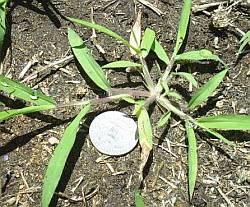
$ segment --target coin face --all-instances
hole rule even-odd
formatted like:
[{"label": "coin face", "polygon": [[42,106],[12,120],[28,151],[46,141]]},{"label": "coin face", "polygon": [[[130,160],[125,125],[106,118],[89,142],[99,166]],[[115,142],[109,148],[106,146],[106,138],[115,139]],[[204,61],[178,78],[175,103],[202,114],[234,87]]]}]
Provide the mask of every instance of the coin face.
[{"label": "coin face", "polygon": [[125,114],[121,112],[115,111],[107,111],[97,116],[92,122],[89,129],[89,133],[91,141],[98,151],[105,154],[110,155],[122,155],[127,153],[133,149],[136,145],[138,141],[136,134],[137,126],[134,120]]}]

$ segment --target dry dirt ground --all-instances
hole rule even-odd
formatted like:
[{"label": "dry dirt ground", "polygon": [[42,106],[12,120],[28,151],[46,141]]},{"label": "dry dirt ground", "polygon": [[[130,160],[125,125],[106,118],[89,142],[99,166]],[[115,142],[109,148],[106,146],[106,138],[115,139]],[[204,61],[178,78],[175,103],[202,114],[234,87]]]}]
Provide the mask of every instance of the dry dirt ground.
[{"label": "dry dirt ground", "polygon": [[[97,32],[97,42],[105,49],[105,54],[101,54],[92,43],[90,39],[92,30],[75,26],[66,20],[64,16],[90,19],[92,7],[95,21],[108,27],[127,38],[135,19],[135,2],[131,0],[106,0],[98,1],[60,0],[46,1],[18,0],[12,2],[9,7],[8,22],[9,31],[6,41],[7,50],[3,65],[3,73],[36,89],[40,89],[46,94],[52,96],[58,103],[65,103],[104,95],[80,75],[75,60],[67,61],[54,68],[49,63],[68,57],[71,53],[67,39],[67,27],[69,26],[77,30],[91,50],[94,56],[101,64],[111,61],[131,58],[128,49],[113,40]],[[76,107],[50,111],[19,117],[0,123],[0,143],[2,191],[0,199],[0,206],[28,206],[35,207],[41,205],[41,190],[46,167],[55,147],[49,141],[50,137],[60,140],[67,125],[80,110]],[[112,157],[105,159],[92,145],[88,138],[88,125],[96,114],[102,111],[112,109],[131,113],[132,107],[121,104],[102,107],[90,116],[78,134],[76,142],[66,166],[59,189],[63,194],[53,206],[94,206],[117,207],[134,206],[134,192],[138,187],[138,167],[140,163],[140,149],[138,145],[131,153],[121,157]],[[250,28],[250,8],[238,4],[232,8],[224,18],[228,18],[233,26],[225,28],[216,28],[212,25],[213,20],[211,16],[218,7],[207,8],[206,12],[192,13],[185,51],[207,47],[213,51],[225,62],[230,66],[230,71],[214,97],[209,99],[208,104],[199,111],[199,115],[206,114],[216,114],[241,113],[250,115],[250,56],[249,47],[237,63],[235,54],[238,49],[240,36],[237,29],[247,32]],[[232,148],[200,133],[198,137],[199,163],[198,177],[192,204],[198,207],[235,206],[250,207],[250,133],[244,132],[227,132],[227,136],[238,142],[237,147]],[[187,183],[187,149],[185,135],[182,125],[176,125],[178,120],[173,119],[165,131],[155,131],[153,154],[148,167],[148,171],[142,191],[146,205],[150,207],[157,206],[176,206],[180,207],[189,206]],[[182,1],[166,0],[150,0],[164,13],[160,16],[149,8],[137,3],[137,9],[143,10],[142,21],[142,28],[150,27],[155,30],[158,38],[169,53],[173,49],[182,5]],[[184,65],[183,70],[189,69],[195,72],[200,85],[219,70],[221,66],[210,65]],[[141,78],[132,74],[128,75],[121,71],[117,73],[110,72],[109,76],[113,86],[127,87],[126,83],[130,78],[132,87],[138,87],[141,83]],[[11,107],[22,107],[21,103],[0,94],[0,99]],[[36,61],[23,77],[19,78],[21,72],[28,62],[35,59]],[[155,124],[160,115],[157,110],[152,113],[153,124]],[[176,79],[175,88],[182,90],[184,83]],[[194,1],[194,6],[215,1]],[[26,79],[38,70],[38,75],[34,78]]]}]

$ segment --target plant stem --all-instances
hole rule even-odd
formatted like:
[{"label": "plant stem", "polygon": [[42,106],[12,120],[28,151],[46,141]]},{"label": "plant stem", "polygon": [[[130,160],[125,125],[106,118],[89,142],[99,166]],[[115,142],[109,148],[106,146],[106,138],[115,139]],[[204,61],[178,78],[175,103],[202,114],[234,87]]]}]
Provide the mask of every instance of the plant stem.
[{"label": "plant stem", "polygon": [[140,60],[142,64],[142,71],[143,75],[142,73],[144,79],[146,83],[146,87],[148,88],[150,92],[153,92],[154,90],[154,83],[150,75],[148,67],[146,62],[144,58],[140,55]]},{"label": "plant stem", "polygon": [[103,98],[98,98],[87,100],[75,102],[67,104],[60,104],[55,107],[59,108],[68,107],[77,106],[81,106],[89,104],[93,106],[94,105],[99,105],[107,103],[114,102],[123,98],[130,97],[132,96],[129,94],[119,94],[117,95],[111,96]]},{"label": "plant stem", "polygon": [[148,109],[150,105],[154,102],[155,102],[157,96],[155,95],[153,95],[149,97],[145,100],[144,106],[147,110]]},{"label": "plant stem", "polygon": [[122,94],[128,94],[132,96],[133,97],[150,97],[151,95],[149,91],[141,90],[134,89],[130,88],[111,88],[108,93],[109,93],[109,96],[112,96]]},{"label": "plant stem", "polygon": [[172,55],[172,58],[171,58],[169,63],[164,72],[162,76],[159,80],[155,88],[157,94],[160,95],[162,91],[163,88],[161,86],[161,82],[168,81],[169,81],[168,78],[171,71],[174,65],[174,58]]},{"label": "plant stem", "polygon": [[197,125],[195,120],[190,116],[184,113],[184,112],[177,108],[173,105],[171,103],[168,99],[163,96],[161,96],[157,98],[157,100],[163,107],[179,116],[182,120],[187,121],[189,121]]},{"label": "plant stem", "polygon": [[166,69],[163,74],[162,79],[162,81],[165,81],[168,77],[174,65],[174,58],[173,56],[170,60],[170,61],[167,67],[166,68]]}]

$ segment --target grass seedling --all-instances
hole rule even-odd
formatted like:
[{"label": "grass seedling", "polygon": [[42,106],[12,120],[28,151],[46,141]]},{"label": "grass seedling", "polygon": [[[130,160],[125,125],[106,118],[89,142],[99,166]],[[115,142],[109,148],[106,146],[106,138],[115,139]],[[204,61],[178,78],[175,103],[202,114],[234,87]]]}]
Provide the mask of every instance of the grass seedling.
[{"label": "grass seedling", "polygon": [[[142,171],[147,161],[152,149],[153,141],[153,128],[148,110],[150,105],[155,104],[160,108],[163,113],[157,124],[157,127],[163,127],[168,124],[173,115],[177,116],[181,120],[185,127],[188,141],[188,181],[189,197],[191,202],[195,187],[198,165],[198,154],[196,136],[196,131],[201,130],[212,135],[227,144],[235,145],[216,130],[250,130],[250,116],[238,115],[226,115],[193,117],[191,113],[202,105],[215,91],[222,81],[228,71],[228,69],[218,56],[206,49],[202,49],[194,51],[180,52],[180,50],[186,37],[191,10],[191,0],[184,0],[183,7],[179,24],[176,42],[172,55],[169,57],[163,47],[157,39],[154,31],[147,27],[142,37],[138,16],[136,23],[132,30],[129,40],[103,26],[80,19],[67,18],[72,22],[82,26],[94,29],[111,37],[128,47],[132,54],[135,55],[138,61],[123,60],[114,62],[101,66],[98,64],[90,53],[80,36],[72,29],[68,28],[68,37],[69,43],[76,58],[80,64],[81,68],[98,87],[107,93],[107,97],[82,101],[65,105],[57,105],[52,99],[21,84],[13,81],[3,76],[0,76],[0,90],[11,95],[31,103],[32,105],[25,108],[0,112],[0,120],[2,120],[21,114],[58,107],[81,106],[80,112],[67,128],[50,161],[45,176],[42,197],[42,207],[48,207],[55,192],[64,168],[67,158],[74,143],[81,120],[90,112],[94,110],[96,105],[113,102],[125,101],[135,106],[133,114],[137,116],[138,122],[139,141],[141,149],[140,181],[143,181]],[[197,88],[199,84],[191,73],[178,71],[178,65],[184,65],[186,62],[191,63],[199,63],[204,61],[219,62],[226,68],[215,75],[202,86],[198,88],[190,100],[184,100],[182,96],[171,88],[171,84],[173,77],[178,76],[184,79]],[[145,90],[139,90],[131,88],[112,88],[110,83],[105,74],[106,69],[126,68],[128,67],[135,67],[142,78],[144,84]],[[146,61],[147,56],[152,52],[157,56],[158,60],[165,64],[164,70],[159,70],[160,75],[156,82],[152,77]],[[136,193],[137,206],[144,206],[142,199]],[[187,105],[177,104],[180,98]]]},{"label": "grass seedling", "polygon": [[[84,106],[80,114],[69,126],[66,130],[63,138],[57,147],[53,157],[49,163],[44,183],[42,202],[42,207],[47,207],[51,200],[55,191],[70,149],[73,146],[65,144],[66,140],[75,138],[79,122],[79,118],[93,110],[95,105],[123,100],[134,105],[134,113],[138,119],[139,142],[142,150],[142,157],[140,169],[140,180],[143,181],[142,172],[152,149],[153,139],[153,126],[151,125],[150,116],[148,109],[151,104],[155,103],[165,111],[156,126],[161,127],[166,126],[173,114],[177,115],[185,126],[188,142],[188,181],[189,197],[191,202],[195,187],[198,165],[198,152],[195,131],[202,130],[208,133],[229,145],[235,145],[216,130],[250,130],[250,116],[238,115],[230,115],[204,116],[196,118],[191,116],[193,110],[195,110],[211,96],[222,81],[228,71],[228,69],[218,56],[206,49],[181,53],[180,49],[186,36],[188,27],[191,9],[191,0],[184,0],[175,47],[170,59],[165,51],[157,39],[154,31],[149,28],[146,29],[141,39],[141,32],[139,14],[130,36],[130,42],[116,33],[103,26],[83,20],[72,18],[67,18],[72,22],[90,28],[94,29],[115,39],[128,47],[133,55],[137,56],[138,62],[132,62],[129,60],[116,61],[100,67],[89,52],[84,42],[76,32],[69,28],[68,31],[68,39],[74,54],[84,71],[95,84],[107,93],[107,97],[93,100],[88,100],[78,104]],[[171,90],[171,81],[174,76],[179,76],[190,82],[195,87],[199,86],[192,73],[175,71],[177,65],[187,62],[193,62],[198,63],[203,61],[207,61],[220,62],[224,65],[225,69],[215,75],[196,91],[185,107],[189,111],[184,113],[183,106],[175,106],[171,100],[183,98],[178,92]],[[146,90],[135,90],[131,88],[123,88],[117,89],[112,88],[104,72],[104,69],[126,68],[128,67],[136,67],[142,78]],[[150,52],[154,52],[160,60],[166,64],[165,70],[161,74],[157,82],[154,82],[145,59]],[[141,199],[137,196],[138,203],[141,203]],[[64,147],[69,149],[63,151]],[[138,207],[144,204],[137,204]],[[71,133],[67,133],[70,129]]]}]

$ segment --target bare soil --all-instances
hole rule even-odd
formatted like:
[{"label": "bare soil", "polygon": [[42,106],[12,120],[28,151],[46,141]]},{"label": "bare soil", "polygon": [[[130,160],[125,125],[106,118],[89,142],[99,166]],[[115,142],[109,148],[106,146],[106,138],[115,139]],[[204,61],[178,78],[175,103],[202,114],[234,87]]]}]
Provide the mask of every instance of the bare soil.
[{"label": "bare soil", "polygon": [[[127,38],[136,16],[135,5],[133,0],[107,1],[87,1],[69,0],[45,1],[19,0],[10,4],[8,17],[9,31],[6,41],[6,52],[3,68],[3,73],[16,80],[23,80],[35,72],[41,70],[35,78],[24,81],[24,83],[51,96],[59,103],[65,103],[103,96],[102,92],[80,75],[75,59],[71,60],[57,67],[48,67],[48,62],[59,60],[71,54],[67,38],[67,27],[69,26],[77,30],[91,50],[93,55],[101,64],[116,60],[131,58],[128,50],[117,42],[97,32],[97,41],[103,48],[106,54],[101,54],[90,40],[92,30],[73,25],[64,16],[90,19],[92,7],[95,22],[106,26]],[[162,131],[155,131],[153,154],[149,163],[142,192],[145,202],[147,206],[172,206],[181,207],[193,205],[199,207],[232,206],[243,207],[250,206],[250,134],[246,132],[228,132],[224,134],[237,142],[237,147],[232,148],[201,133],[198,134],[199,165],[197,182],[193,199],[189,204],[187,182],[187,148],[184,130],[182,124],[176,124],[179,120],[174,118],[167,129]],[[41,191],[46,168],[56,146],[48,142],[51,137],[60,140],[66,127],[79,111],[77,106],[17,117],[0,123],[0,149],[1,161],[0,170],[2,182],[2,193],[0,199],[0,206],[30,206],[35,207],[41,205]],[[96,113],[92,113],[78,133],[77,140],[68,160],[58,191],[62,192],[58,199],[50,206],[90,206],[117,207],[134,206],[134,191],[139,187],[138,178],[138,167],[140,163],[140,149],[138,145],[131,153],[121,157],[112,157],[98,161],[103,156],[92,145],[88,137],[88,126],[92,119],[99,113],[106,110],[118,110],[131,114],[133,108],[126,104],[99,107]],[[235,53],[238,49],[240,36],[234,27],[218,28],[213,27],[213,18],[207,14],[201,12],[191,15],[188,37],[184,51],[205,48],[209,49],[221,57],[230,67],[230,71],[214,97],[209,99],[208,103],[196,115],[244,113],[250,115],[250,53],[246,51],[237,62]],[[147,7],[137,3],[137,9],[143,10],[142,23],[143,29],[150,27],[156,31],[157,37],[170,54],[174,46],[178,23],[182,6],[182,1],[151,0],[164,14],[160,16]],[[223,18],[229,18],[235,27],[245,32],[250,29],[250,8],[237,5]],[[194,65],[183,65],[182,70],[190,70],[195,72],[200,85],[204,83],[222,67],[210,64]],[[131,87],[139,87],[142,83],[140,77],[133,74],[128,75],[121,71],[116,73],[111,71],[108,76],[113,86],[126,87],[129,78]],[[20,102],[0,94],[0,100],[5,102],[8,106],[13,108],[23,106]],[[19,75],[28,62],[34,58],[38,60],[27,72],[23,78],[19,79]],[[174,87],[185,92],[187,84],[177,79]],[[154,126],[161,114],[156,109],[151,115]],[[214,1],[194,1],[194,5],[210,3]],[[211,7],[207,11],[214,15],[216,7]]]}]

